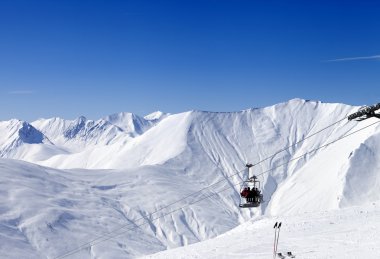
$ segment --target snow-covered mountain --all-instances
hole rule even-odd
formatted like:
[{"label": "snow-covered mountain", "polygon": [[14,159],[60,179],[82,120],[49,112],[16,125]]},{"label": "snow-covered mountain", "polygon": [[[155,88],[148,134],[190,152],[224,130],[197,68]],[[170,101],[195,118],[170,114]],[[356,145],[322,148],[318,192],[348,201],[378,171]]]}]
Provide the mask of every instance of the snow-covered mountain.
[{"label": "snow-covered mountain", "polygon": [[134,136],[142,134],[157,123],[164,118],[169,115],[162,112],[158,111],[148,115],[143,118],[134,114],[125,112],[109,115],[103,119],[107,121],[114,125],[115,125]]},{"label": "snow-covered mountain", "polygon": [[[146,165],[162,164],[182,153],[186,147],[202,152],[202,156],[211,157],[214,163],[232,156],[238,162],[255,160],[260,156],[269,155],[268,149],[259,148],[270,143],[272,147],[270,151],[283,147],[303,136],[319,124],[325,125],[354,108],[349,106],[334,104],[326,104],[295,99],[289,102],[262,109],[255,109],[232,113],[217,113],[194,111],[179,114],[167,115],[159,112],[149,115],[144,118],[128,113],[122,113],[111,115],[97,121],[89,120],[83,117],[70,121],[57,118],[47,119],[41,119],[31,123],[34,127],[51,141],[58,151],[54,152],[51,156],[42,160],[31,159],[27,154],[15,158],[57,168],[94,168],[98,169],[131,168]],[[13,158],[9,150],[2,150],[3,157]],[[317,138],[315,145],[321,144]],[[10,135],[9,131],[3,134]]]},{"label": "snow-covered mountain", "polygon": [[52,156],[56,155],[58,150],[49,139],[49,138],[30,124],[24,121],[13,119],[9,121],[4,121],[0,122],[0,157],[8,158],[21,159],[27,157],[32,160],[42,160]]},{"label": "snow-covered mountain", "polygon": [[[380,158],[378,154],[380,143],[380,126],[374,125],[316,151],[309,152],[377,121],[370,119],[359,123],[345,120],[255,166],[254,171],[262,183],[265,202],[259,208],[242,210],[237,206],[239,202],[239,184],[245,176],[243,170],[246,162],[256,163],[338,121],[359,108],[341,104],[331,104],[295,99],[270,107],[227,113],[193,111],[177,114],[154,113],[143,118],[129,113],[114,114],[95,121],[81,117],[72,121],[56,118],[39,120],[28,124],[32,133],[20,135],[19,130],[10,126],[14,120],[0,123],[0,145],[2,157],[28,161],[38,165],[7,159],[0,159],[0,182],[2,193],[0,200],[0,215],[1,231],[1,243],[14,248],[0,251],[9,257],[27,254],[29,258],[55,258],[107,233],[113,233],[109,239],[73,254],[68,258],[126,258],[149,254],[162,250],[206,240],[230,230],[252,218],[288,216],[347,208],[355,205],[377,201],[380,197]],[[10,145],[15,139],[30,139],[17,145]],[[183,207],[211,195],[216,194],[211,198]],[[200,192],[195,192],[215,183],[214,187]],[[173,202],[185,197],[180,203]]]}]

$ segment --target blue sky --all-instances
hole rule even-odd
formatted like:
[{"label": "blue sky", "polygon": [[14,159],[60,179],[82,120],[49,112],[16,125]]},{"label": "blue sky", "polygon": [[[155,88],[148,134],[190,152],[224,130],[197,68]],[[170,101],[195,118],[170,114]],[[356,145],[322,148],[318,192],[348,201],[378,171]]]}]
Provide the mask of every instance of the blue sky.
[{"label": "blue sky", "polygon": [[122,111],[144,115],[157,110],[174,113],[190,110],[231,111],[267,106],[294,98],[300,98],[359,105],[380,102],[380,1],[262,1],[246,0],[167,0],[105,1],[94,0],[38,1],[0,0],[0,120],[15,118],[32,121],[38,118],[58,116],[70,119],[83,115],[91,119]]}]

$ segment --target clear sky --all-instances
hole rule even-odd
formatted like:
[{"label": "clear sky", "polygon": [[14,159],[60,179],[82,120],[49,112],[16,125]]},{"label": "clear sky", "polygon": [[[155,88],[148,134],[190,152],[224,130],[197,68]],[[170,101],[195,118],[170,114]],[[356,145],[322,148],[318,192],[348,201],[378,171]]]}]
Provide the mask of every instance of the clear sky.
[{"label": "clear sky", "polygon": [[132,112],[142,116],[157,110],[174,113],[190,110],[231,111],[267,106],[294,98],[300,98],[359,105],[380,102],[380,1],[285,1],[227,0],[133,0],[116,1],[108,0],[57,0],[40,1],[0,0],[0,120],[15,118],[32,121],[38,118],[59,117],[73,119],[82,115],[94,120],[109,114],[123,111]]}]

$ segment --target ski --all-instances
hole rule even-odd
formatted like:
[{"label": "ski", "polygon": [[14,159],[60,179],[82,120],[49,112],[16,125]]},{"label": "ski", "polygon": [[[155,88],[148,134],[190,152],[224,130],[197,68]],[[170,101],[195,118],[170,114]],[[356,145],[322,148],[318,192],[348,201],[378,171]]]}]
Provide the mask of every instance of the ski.
[{"label": "ski", "polygon": [[281,259],[285,259],[286,257],[291,258],[295,258],[295,255],[291,254],[293,253],[289,251],[285,254],[281,253],[282,252],[277,253],[278,246],[279,240],[279,236],[282,223],[283,222],[275,222],[275,224],[273,228],[275,229],[274,245],[273,250],[273,259],[277,258],[276,257],[276,256]]},{"label": "ski", "polygon": [[295,255],[292,254],[292,252],[287,252],[284,256],[284,254],[280,252],[276,254],[278,255],[277,256],[282,259],[283,259],[287,257],[291,258],[295,258]]},{"label": "ski", "polygon": [[295,258],[295,255],[292,254],[292,252],[287,252],[287,254],[286,255],[291,258]]},{"label": "ski", "polygon": [[277,249],[279,236],[280,228],[282,223],[280,222],[276,222],[273,228],[275,229],[274,245],[273,248],[273,259],[275,259],[277,254]]}]

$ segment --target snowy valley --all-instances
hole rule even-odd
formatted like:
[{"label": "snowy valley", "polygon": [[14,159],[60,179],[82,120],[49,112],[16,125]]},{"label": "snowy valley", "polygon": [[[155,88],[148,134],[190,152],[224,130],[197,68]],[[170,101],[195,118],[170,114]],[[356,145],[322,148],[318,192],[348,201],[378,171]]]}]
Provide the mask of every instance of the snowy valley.
[{"label": "snowy valley", "polygon": [[[360,122],[348,121],[345,117],[360,107],[294,99],[287,102],[268,107],[225,113],[194,111],[177,114],[155,113],[142,117],[129,113],[114,114],[95,121],[80,117],[74,120],[55,118],[26,122],[15,119],[0,122],[0,258],[215,258],[270,258],[273,247],[273,223],[283,221],[283,235],[280,239],[280,248],[294,252],[298,258],[375,258],[380,252],[380,240],[376,235],[380,228],[380,123],[374,118]],[[265,201],[259,208],[239,209],[239,185],[246,177],[244,169],[247,162],[256,163],[263,160],[252,169],[261,182]],[[310,136],[307,140],[294,144]]]}]

